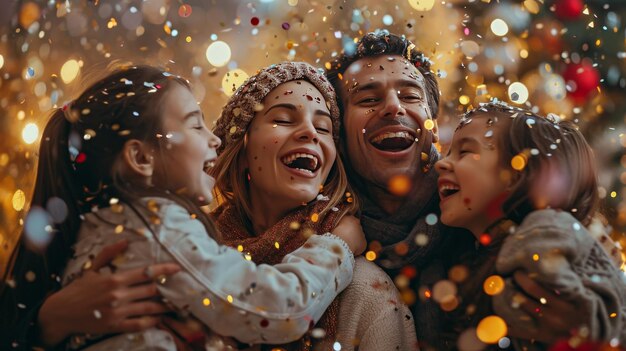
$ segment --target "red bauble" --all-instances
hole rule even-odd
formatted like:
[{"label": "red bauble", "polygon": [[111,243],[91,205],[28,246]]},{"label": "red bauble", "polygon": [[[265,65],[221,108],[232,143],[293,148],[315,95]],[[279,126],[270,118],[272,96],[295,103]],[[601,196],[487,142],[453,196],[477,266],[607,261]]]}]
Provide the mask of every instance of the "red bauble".
[{"label": "red bauble", "polygon": [[582,0],[555,0],[555,13],[558,18],[562,20],[572,20],[577,19],[581,15],[584,8],[584,4]]},{"label": "red bauble", "polygon": [[581,102],[588,98],[596,89],[599,85],[600,75],[596,68],[592,66],[592,64],[588,62],[583,62],[579,64],[569,64],[566,68],[562,75],[568,86],[568,95],[577,102]]},{"label": "red bauble", "polygon": [[592,342],[584,342],[579,345],[575,347],[571,346],[567,340],[562,340],[557,342],[550,347],[549,351],[597,351],[604,350],[609,345],[604,345],[600,343]]}]

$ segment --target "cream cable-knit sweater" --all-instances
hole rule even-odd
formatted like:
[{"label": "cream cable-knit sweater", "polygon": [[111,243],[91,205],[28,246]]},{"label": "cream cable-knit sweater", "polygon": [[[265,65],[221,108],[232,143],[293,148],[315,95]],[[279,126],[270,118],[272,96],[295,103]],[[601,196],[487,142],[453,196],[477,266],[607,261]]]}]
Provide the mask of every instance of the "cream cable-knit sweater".
[{"label": "cream cable-knit sweater", "polygon": [[[349,351],[354,350],[358,347],[358,351],[392,351],[396,350],[407,351],[418,350],[414,321],[411,313],[407,306],[403,303],[398,291],[393,282],[389,277],[380,267],[361,256],[356,258],[353,279],[351,283],[339,296],[340,306],[337,339],[341,346],[340,351]],[[337,350],[331,345],[323,345],[323,350]]]}]

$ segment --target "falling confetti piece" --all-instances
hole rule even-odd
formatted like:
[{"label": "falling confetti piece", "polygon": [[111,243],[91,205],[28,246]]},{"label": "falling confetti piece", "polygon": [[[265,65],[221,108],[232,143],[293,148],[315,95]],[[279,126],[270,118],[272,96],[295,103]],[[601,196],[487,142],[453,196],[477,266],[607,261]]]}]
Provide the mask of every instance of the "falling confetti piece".
[{"label": "falling confetti piece", "polygon": [[523,154],[519,154],[519,155],[514,156],[511,161],[511,166],[514,170],[518,171],[522,171],[525,168],[526,164],[526,158]]},{"label": "falling confetti piece", "polygon": [[183,18],[185,18],[189,17],[192,13],[192,6],[187,4],[184,4],[180,6],[178,10],[178,15]]},{"label": "falling confetti piece", "polygon": [[13,195],[12,200],[13,209],[16,211],[21,211],[24,207],[26,201],[26,197],[24,192],[20,189],[17,189]]}]

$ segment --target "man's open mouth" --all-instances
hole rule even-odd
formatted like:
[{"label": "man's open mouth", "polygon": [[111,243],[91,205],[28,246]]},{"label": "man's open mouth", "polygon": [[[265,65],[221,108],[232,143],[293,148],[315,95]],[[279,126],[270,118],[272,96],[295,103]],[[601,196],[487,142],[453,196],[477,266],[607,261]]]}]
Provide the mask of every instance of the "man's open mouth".
[{"label": "man's open mouth", "polygon": [[376,148],[382,151],[392,152],[396,152],[405,150],[412,146],[415,142],[415,137],[410,133],[406,131],[402,131],[398,132],[387,132],[377,135],[373,137],[369,140],[372,145]]},{"label": "man's open mouth", "polygon": [[312,174],[316,171],[321,167],[321,163],[319,159],[316,155],[306,153],[298,152],[281,157],[281,160],[287,167],[303,171]]}]

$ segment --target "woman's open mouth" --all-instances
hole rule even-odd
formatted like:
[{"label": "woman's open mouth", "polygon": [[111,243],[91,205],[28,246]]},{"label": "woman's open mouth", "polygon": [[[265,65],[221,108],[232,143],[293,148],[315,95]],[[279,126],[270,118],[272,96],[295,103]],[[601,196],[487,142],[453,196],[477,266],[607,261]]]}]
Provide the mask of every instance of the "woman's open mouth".
[{"label": "woman's open mouth", "polygon": [[281,161],[285,166],[303,173],[303,174],[313,176],[317,170],[321,167],[321,162],[317,155],[312,154],[303,152],[295,152],[282,157]]}]

